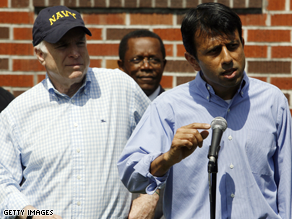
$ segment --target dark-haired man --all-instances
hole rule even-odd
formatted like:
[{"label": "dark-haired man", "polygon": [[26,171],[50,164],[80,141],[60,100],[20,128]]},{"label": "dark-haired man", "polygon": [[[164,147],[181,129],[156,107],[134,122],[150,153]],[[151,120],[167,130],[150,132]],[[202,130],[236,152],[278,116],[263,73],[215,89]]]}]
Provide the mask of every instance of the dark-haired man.
[{"label": "dark-haired man", "polygon": [[119,156],[127,141],[150,101],[133,79],[119,70],[102,69],[89,67],[89,55],[87,50],[86,35],[91,35],[90,31],[86,28],[80,14],[76,11],[63,6],[56,6],[43,9],[36,18],[33,28],[33,46],[38,60],[46,69],[46,79],[18,97],[0,114],[0,208],[1,218],[10,218],[17,215],[24,219],[37,219],[106,218],[116,219],[127,218],[131,203],[131,195],[120,181],[116,165]]},{"label": "dark-haired man", "polygon": [[[158,35],[148,30],[135,30],[125,35],[122,39],[119,46],[119,59],[118,61],[119,69],[131,76],[137,83],[148,97],[152,101],[158,96],[165,91],[160,84],[165,65],[166,65],[165,52],[165,48],[162,40]],[[164,189],[158,190],[152,195],[143,195],[142,193],[138,199],[139,194],[133,194],[133,201],[129,218],[137,218],[135,219],[150,218],[158,219],[163,217],[162,202]]]},{"label": "dark-haired man", "polygon": [[177,87],[159,97],[151,103],[128,142],[120,158],[118,165],[120,176],[124,184],[133,192],[144,190],[149,194],[153,194],[157,189],[166,185],[164,197],[164,214],[167,219],[194,218],[210,218],[210,209],[208,179],[208,161],[207,157],[212,138],[208,131],[211,121],[216,117],[221,116],[227,120],[228,126],[222,137],[218,161],[216,212],[216,218],[291,218],[292,200],[292,149],[291,116],[287,100],[281,91],[273,85],[248,77],[244,70],[245,65],[244,42],[240,17],[229,8],[219,3],[205,3],[189,11],[186,15],[182,23],[181,31],[186,52],[185,57],[198,73],[195,80]]},{"label": "dark-haired man", "polygon": [[137,83],[148,97],[152,101],[165,90],[160,86],[160,83],[166,63],[165,54],[165,48],[163,42],[160,37],[156,34],[148,30],[137,30],[131,32],[124,36],[120,43],[119,48],[119,59],[118,61],[119,69],[123,71],[132,77]]}]

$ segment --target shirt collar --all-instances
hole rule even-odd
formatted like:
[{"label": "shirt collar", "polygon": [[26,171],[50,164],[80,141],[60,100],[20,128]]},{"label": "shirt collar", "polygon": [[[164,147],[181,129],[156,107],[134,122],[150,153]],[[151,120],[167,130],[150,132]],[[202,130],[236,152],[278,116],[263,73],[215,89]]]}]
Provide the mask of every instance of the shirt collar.
[{"label": "shirt collar", "polygon": [[[92,75],[93,73],[91,68],[88,68],[88,70],[85,76],[85,80],[81,87],[79,89],[73,96],[72,99],[78,92],[86,94],[84,95],[89,95],[90,93],[90,86],[92,79]],[[46,77],[42,82],[44,86],[48,91],[51,96],[53,96],[58,99],[58,96],[67,97],[67,95],[61,93],[57,90],[55,88],[47,74],[46,73]]]},{"label": "shirt collar", "polygon": [[159,94],[161,88],[160,87],[159,85],[156,90],[150,95],[148,97],[152,102]]}]

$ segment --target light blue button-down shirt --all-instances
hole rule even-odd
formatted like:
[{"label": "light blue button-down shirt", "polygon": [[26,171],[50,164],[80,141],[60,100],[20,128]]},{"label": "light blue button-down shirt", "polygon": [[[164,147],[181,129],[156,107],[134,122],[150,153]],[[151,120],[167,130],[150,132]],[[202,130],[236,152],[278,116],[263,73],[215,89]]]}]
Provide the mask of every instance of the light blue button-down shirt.
[{"label": "light blue button-down shirt", "polygon": [[292,159],[291,140],[291,117],[287,100],[281,91],[274,86],[255,79],[248,78],[245,74],[240,88],[232,100],[228,103],[216,95],[212,87],[202,80],[199,73],[195,80],[175,88],[160,95],[148,108],[127,144],[118,163],[120,176],[124,184],[132,191],[142,191],[146,189],[147,194],[152,194],[156,188],[166,183],[164,202],[164,213],[167,219],[197,218],[202,219],[210,218],[210,208],[208,184],[208,152],[211,141],[211,129],[209,135],[204,141],[202,148],[198,148],[189,156],[171,168],[165,176],[159,178],[151,176],[149,169],[151,162],[162,153],[168,151],[177,128],[196,122],[201,123],[211,123],[214,117],[221,116],[227,120],[228,126],[222,137],[218,161],[216,208],[216,218],[254,219],[263,218],[275,219],[280,218],[291,219],[292,199],[291,185],[292,175],[291,163]]},{"label": "light blue button-down shirt", "polygon": [[[48,78],[18,97],[1,113],[0,128],[0,200],[1,218],[3,218],[4,210],[21,209],[29,204],[41,210],[51,210],[65,219],[78,218],[86,219],[107,218],[127,218],[130,206],[131,196],[119,179],[116,163],[127,141],[147,107],[150,101],[137,84],[126,74],[118,70],[89,68],[84,85],[78,91],[75,95],[71,98],[56,91]],[[25,181],[19,186],[24,177]]]}]

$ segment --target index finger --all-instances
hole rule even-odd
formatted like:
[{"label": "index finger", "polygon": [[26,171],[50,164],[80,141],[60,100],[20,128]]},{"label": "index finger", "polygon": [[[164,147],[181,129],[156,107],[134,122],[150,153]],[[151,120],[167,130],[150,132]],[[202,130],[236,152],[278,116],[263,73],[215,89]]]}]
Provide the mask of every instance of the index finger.
[{"label": "index finger", "polygon": [[211,128],[211,125],[207,123],[193,123],[185,126],[183,126],[184,128],[195,129],[207,129]]}]

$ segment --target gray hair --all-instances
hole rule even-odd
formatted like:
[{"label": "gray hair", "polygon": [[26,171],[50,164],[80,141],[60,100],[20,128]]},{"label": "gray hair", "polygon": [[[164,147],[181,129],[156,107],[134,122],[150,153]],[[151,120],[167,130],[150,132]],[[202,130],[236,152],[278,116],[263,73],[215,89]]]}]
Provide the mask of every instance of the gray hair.
[{"label": "gray hair", "polygon": [[40,50],[44,53],[47,54],[48,52],[47,48],[44,41],[41,41],[39,44],[34,47],[35,49]]}]

